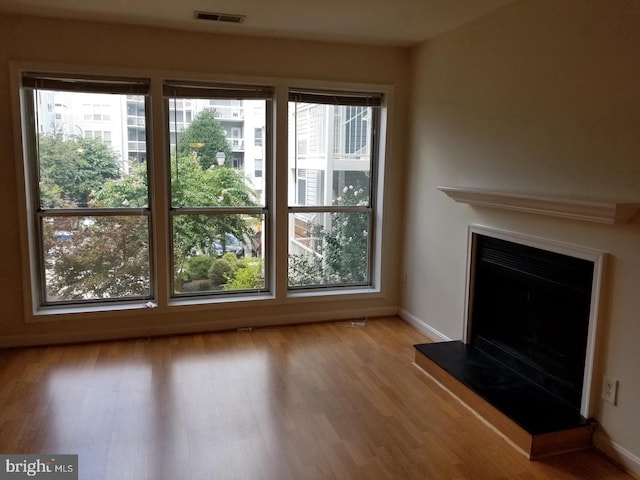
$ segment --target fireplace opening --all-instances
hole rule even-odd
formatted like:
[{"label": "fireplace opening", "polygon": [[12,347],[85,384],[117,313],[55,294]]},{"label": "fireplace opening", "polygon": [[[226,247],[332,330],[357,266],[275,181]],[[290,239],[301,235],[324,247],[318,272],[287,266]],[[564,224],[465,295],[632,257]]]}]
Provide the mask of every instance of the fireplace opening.
[{"label": "fireplace opening", "polygon": [[581,409],[581,403],[587,346],[594,265],[591,261],[483,235],[476,235],[472,267],[470,325],[468,343],[506,364],[577,410]]}]

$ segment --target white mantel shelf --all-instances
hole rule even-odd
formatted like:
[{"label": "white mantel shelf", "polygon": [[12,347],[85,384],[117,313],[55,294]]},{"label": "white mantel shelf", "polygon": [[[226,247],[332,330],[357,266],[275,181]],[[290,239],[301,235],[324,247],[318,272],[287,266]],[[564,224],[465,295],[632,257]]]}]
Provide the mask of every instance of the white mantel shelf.
[{"label": "white mantel shelf", "polygon": [[523,212],[546,215],[563,218],[607,224],[640,224],[640,203],[627,203],[595,201],[579,199],[543,196],[518,193],[459,187],[439,186],[438,189],[457,202],[478,206],[512,210]]}]

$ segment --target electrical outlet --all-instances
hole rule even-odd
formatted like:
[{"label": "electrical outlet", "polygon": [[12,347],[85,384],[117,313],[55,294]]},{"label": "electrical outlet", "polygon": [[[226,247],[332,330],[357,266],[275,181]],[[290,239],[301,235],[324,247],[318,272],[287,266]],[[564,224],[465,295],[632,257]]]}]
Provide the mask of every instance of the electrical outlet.
[{"label": "electrical outlet", "polygon": [[401,288],[403,289],[407,289],[407,285],[408,281],[407,278],[407,274],[403,274],[401,280]]},{"label": "electrical outlet", "polygon": [[617,397],[617,393],[618,381],[613,379],[605,375],[603,381],[602,398],[606,401],[616,406]]}]

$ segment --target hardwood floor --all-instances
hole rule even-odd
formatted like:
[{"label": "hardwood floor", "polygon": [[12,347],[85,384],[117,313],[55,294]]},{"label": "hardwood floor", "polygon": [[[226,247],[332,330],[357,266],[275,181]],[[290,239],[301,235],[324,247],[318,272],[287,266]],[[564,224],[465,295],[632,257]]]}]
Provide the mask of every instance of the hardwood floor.
[{"label": "hardwood floor", "polygon": [[295,479],[520,479],[587,479],[610,480],[631,478],[594,450],[530,462],[412,365],[415,344],[429,340],[397,318],[369,320],[363,328],[347,322],[260,329],[250,332],[232,332],[0,351],[0,453],[79,453],[79,478],[88,480]]}]

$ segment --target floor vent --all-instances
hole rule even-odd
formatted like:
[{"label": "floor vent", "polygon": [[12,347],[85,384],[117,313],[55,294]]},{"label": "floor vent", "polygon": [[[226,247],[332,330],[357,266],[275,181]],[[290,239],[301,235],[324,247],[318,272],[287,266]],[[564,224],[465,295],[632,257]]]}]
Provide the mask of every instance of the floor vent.
[{"label": "floor vent", "polygon": [[201,20],[221,22],[232,23],[243,23],[247,15],[232,14],[218,13],[208,12],[194,11],[194,18],[197,20]]}]

